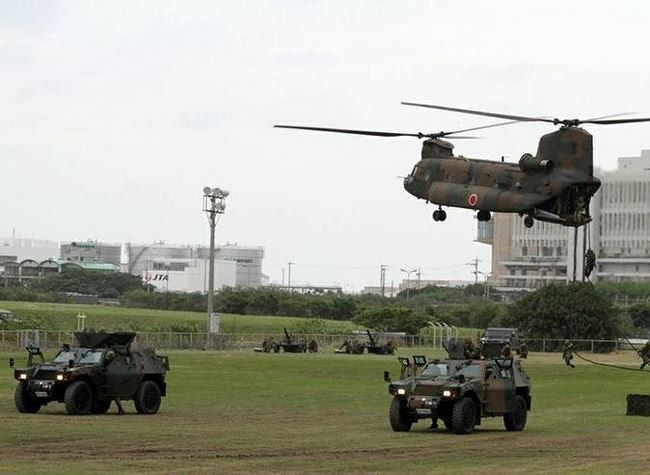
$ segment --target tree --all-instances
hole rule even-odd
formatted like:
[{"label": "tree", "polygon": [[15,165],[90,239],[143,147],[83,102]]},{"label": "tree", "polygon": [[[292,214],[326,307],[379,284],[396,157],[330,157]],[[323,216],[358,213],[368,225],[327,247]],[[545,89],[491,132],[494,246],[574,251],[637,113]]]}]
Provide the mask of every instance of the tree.
[{"label": "tree", "polygon": [[574,283],[565,285],[549,285],[527,295],[510,306],[506,322],[520,329],[526,337],[533,338],[583,339],[613,339],[620,336],[620,328],[617,316],[617,312],[610,299],[598,293],[590,283]]},{"label": "tree", "polygon": [[650,304],[637,304],[632,306],[628,309],[628,313],[631,318],[635,328],[647,329],[650,328]]},{"label": "tree", "polygon": [[412,308],[400,306],[389,307],[385,306],[381,307],[368,307],[361,311],[353,320],[356,323],[375,330],[391,332],[403,332],[414,335],[419,333],[420,329],[426,325],[429,318],[426,314],[416,311]]}]

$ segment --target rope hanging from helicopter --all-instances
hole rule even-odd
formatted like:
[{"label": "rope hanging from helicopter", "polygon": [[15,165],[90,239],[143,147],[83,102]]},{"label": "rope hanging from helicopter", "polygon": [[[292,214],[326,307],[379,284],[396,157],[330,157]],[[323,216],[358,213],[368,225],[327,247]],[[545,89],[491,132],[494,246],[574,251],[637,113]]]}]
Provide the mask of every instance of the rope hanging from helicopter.
[{"label": "rope hanging from helicopter", "polygon": [[[587,362],[595,365],[609,367],[617,369],[632,371],[643,372],[647,372],[641,368],[635,368],[608,363],[598,362],[586,357],[582,355],[575,350],[571,352],[579,358]],[[645,359],[639,350],[631,343],[627,337],[623,338],[637,354],[645,361]]]}]

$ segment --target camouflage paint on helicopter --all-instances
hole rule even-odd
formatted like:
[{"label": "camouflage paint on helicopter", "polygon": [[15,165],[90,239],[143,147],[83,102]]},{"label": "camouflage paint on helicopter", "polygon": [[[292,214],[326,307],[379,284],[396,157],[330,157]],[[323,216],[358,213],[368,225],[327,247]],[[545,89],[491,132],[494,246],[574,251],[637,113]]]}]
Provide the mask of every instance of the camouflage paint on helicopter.
[{"label": "camouflage paint on helicopter", "polygon": [[[524,154],[518,163],[499,162],[466,158],[453,155],[453,144],[440,139],[428,139],[423,143],[422,158],[404,180],[404,188],[413,196],[441,206],[448,206],[478,210],[478,220],[486,221],[490,219],[490,211],[519,213],[541,220],[572,226],[580,226],[590,221],[589,210],[590,199],[600,186],[600,181],[593,176],[592,136],[583,129],[572,127],[558,130],[541,137],[536,155]],[[435,220],[444,220],[446,216],[439,211],[433,215]],[[532,225],[532,218],[525,223]]]}]

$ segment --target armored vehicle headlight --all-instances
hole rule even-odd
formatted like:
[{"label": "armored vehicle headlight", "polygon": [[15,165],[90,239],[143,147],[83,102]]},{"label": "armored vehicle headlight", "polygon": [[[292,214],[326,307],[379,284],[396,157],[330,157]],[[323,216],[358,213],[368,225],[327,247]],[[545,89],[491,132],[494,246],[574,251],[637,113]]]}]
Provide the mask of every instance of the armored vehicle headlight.
[{"label": "armored vehicle headlight", "polygon": [[404,395],[406,394],[406,390],[403,388],[398,388],[397,390],[397,394],[400,395]]},{"label": "armored vehicle headlight", "polygon": [[452,390],[444,390],[443,393],[443,397],[452,397],[454,393],[453,392]]},{"label": "armored vehicle headlight", "polygon": [[64,374],[57,374],[56,376],[56,380],[59,381],[63,381],[65,377]]},{"label": "armored vehicle headlight", "polygon": [[27,373],[20,373],[19,375],[19,379],[22,380],[26,380],[28,376]]}]

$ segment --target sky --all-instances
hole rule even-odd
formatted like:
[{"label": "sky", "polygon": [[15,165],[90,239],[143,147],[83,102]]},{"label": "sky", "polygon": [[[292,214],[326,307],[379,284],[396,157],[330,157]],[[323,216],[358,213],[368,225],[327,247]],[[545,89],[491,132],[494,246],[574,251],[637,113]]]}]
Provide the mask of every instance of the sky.
[{"label": "sky", "polygon": [[[469,262],[478,257],[480,271],[490,272],[490,247],[474,242],[477,224],[472,211],[449,209],[445,223],[432,221],[432,207],[405,192],[399,177],[408,174],[419,158],[421,143],[415,138],[377,138],[275,129],[272,124],[342,127],[415,133],[457,129],[493,123],[492,119],[403,106],[400,101],[422,102],[532,116],[584,118],[627,112],[650,117],[650,65],[644,52],[650,39],[650,3],[597,1],[351,1],[74,1],[0,0],[0,145],[3,197],[0,201],[0,236],[52,239],[208,244],[209,229],[201,208],[203,186],[218,186],[232,192],[217,228],[217,242],[265,247],[264,272],[277,283],[291,261],[293,283],[339,285],[349,291],[379,283],[380,265],[388,265],[387,280],[397,285],[407,270],[420,268],[422,279],[473,279]],[[455,153],[474,158],[517,160],[525,152],[535,153],[539,136],[554,129],[548,124],[524,123],[481,131],[482,140],[456,141]],[[592,126],[595,166],[613,169],[619,156],[635,156],[650,146],[650,124]]]}]

